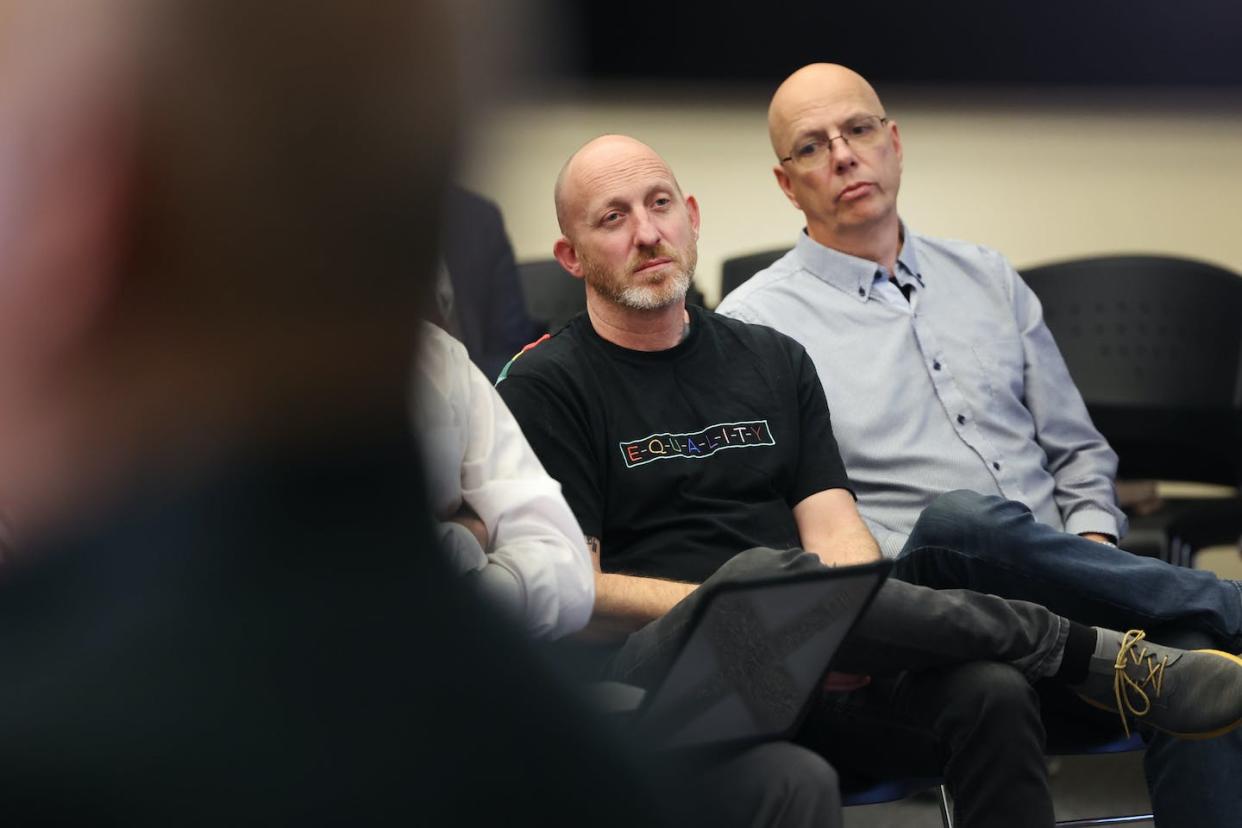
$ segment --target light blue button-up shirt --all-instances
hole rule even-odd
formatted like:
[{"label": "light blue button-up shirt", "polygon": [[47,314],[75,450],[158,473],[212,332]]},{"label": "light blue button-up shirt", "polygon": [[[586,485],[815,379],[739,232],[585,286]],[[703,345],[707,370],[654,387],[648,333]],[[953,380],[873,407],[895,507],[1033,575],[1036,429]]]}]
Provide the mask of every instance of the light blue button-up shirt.
[{"label": "light blue button-up shirt", "polygon": [[862,513],[886,557],[898,554],[922,510],[941,492],[965,488],[1026,503],[1040,521],[1072,533],[1097,532],[1120,537],[1126,521],[1117,506],[1113,482],[1118,459],[1092,423],[1043,318],[1039,301],[1001,254],[979,245],[921,237],[906,230],[895,275],[873,262],[832,250],[801,234],[794,250],[726,296],[717,310],[726,315],[776,328],[800,342],[813,358],[829,401],[833,428]]}]

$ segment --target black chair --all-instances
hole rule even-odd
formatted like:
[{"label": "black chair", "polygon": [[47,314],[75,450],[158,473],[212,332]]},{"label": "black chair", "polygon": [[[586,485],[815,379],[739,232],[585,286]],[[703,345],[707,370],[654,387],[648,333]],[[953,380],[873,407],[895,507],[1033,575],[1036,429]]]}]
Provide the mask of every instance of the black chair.
[{"label": "black chair", "polygon": [[573,277],[563,269],[555,259],[545,259],[519,263],[518,268],[528,312],[531,317],[545,326],[548,331],[556,331],[575,315],[586,308],[583,282]]},{"label": "black chair", "polygon": [[[565,271],[555,259],[527,261],[517,265],[529,315],[544,325],[549,332],[555,332],[574,316],[587,308],[583,282]],[[686,296],[687,303],[704,307],[703,294],[691,283]]]},{"label": "black chair", "polygon": [[783,247],[726,259],[722,264],[721,299],[756,273],[768,267],[788,252],[789,247]]},{"label": "black chair", "polygon": [[[1022,274],[1043,304],[1046,319],[1095,424],[1120,456],[1118,478],[1210,483],[1236,487],[1242,484],[1242,277],[1208,263],[1158,256],[1112,256],[1069,261],[1028,269]],[[1235,542],[1242,531],[1242,498],[1169,501],[1155,514],[1133,518],[1130,538],[1123,540],[1122,547],[1186,565],[1201,547]]]},{"label": "black chair", "polygon": [[687,304],[694,305],[706,308],[705,298],[703,294],[697,287],[697,285],[692,282],[687,291],[686,300]]}]

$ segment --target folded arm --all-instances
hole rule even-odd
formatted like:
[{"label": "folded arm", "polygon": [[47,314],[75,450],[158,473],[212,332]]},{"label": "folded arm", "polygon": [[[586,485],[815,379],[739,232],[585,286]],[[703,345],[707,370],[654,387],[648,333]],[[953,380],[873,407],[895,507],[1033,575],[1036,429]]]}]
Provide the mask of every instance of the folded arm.
[{"label": "folded arm", "polygon": [[522,620],[532,636],[555,638],[578,630],[588,621],[593,597],[593,577],[581,531],[557,483],[546,473],[513,417],[483,374],[469,362],[463,345],[428,325],[419,363],[423,379],[419,400],[422,436],[433,445],[425,447],[427,456],[447,467],[444,484],[458,483],[461,503],[445,523],[468,529],[485,553],[472,568],[489,599]]},{"label": "folded arm", "polygon": [[[606,639],[623,637],[662,616],[697,588],[694,584],[636,576],[601,572],[599,565],[600,540],[588,536],[587,541],[595,568],[596,601],[589,629],[590,638]],[[805,498],[794,507],[793,512],[804,550],[817,555],[827,566],[843,566],[870,562],[880,559],[879,549],[858,512],[851,494],[845,489],[828,489]]]}]

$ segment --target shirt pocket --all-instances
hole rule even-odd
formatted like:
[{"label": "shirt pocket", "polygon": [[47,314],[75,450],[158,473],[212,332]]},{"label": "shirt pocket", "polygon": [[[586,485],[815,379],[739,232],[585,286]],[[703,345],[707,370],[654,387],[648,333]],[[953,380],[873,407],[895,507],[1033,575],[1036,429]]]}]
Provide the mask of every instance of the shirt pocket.
[{"label": "shirt pocket", "polygon": [[986,389],[991,401],[1002,408],[1022,408],[1025,385],[1025,362],[1021,340],[1012,336],[985,341],[971,346],[981,374],[982,384]]}]

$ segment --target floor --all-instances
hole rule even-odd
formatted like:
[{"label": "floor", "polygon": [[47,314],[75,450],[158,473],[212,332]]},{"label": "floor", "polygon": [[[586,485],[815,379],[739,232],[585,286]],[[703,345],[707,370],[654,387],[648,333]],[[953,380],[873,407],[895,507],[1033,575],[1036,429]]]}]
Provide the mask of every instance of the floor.
[{"label": "floor", "polygon": [[[1058,757],[1050,769],[1056,815],[1059,820],[1104,816],[1117,816],[1147,813],[1150,807],[1141,767],[1142,754],[1136,753],[1091,757]],[[942,828],[936,796],[930,792],[899,802],[845,809],[845,828]],[[1139,827],[1154,825],[1150,820],[1132,824]]]}]

